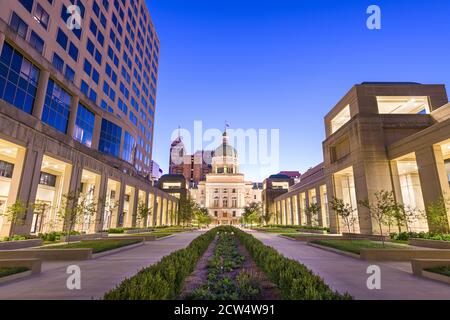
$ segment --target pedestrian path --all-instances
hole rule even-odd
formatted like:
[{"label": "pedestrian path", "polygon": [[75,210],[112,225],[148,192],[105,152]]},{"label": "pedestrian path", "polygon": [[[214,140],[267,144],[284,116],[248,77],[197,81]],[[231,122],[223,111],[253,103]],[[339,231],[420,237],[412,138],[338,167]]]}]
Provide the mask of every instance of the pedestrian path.
[{"label": "pedestrian path", "polygon": [[[184,248],[194,239],[202,233],[194,230],[194,232],[179,233],[165,239],[148,242],[143,245],[113,254],[86,261],[58,262],[47,262],[43,263],[42,273],[37,275],[0,285],[0,300],[9,299],[100,299],[107,292],[125,279],[134,275],[140,270],[157,262],[163,257],[176,250]],[[81,290],[68,290],[66,284],[68,276],[66,272],[68,265],[78,265],[81,270]]]},{"label": "pedestrian path", "polygon": [[[306,266],[315,273],[321,276],[329,286],[342,293],[347,292],[357,299],[378,299],[431,299],[435,300],[442,299],[450,300],[450,285],[427,279],[417,277],[412,275],[410,263],[402,262],[370,262],[351,258],[310,246],[303,242],[290,240],[279,236],[275,234],[255,232],[250,232],[265,244],[270,246],[276,249],[285,256],[298,261]],[[367,272],[367,267],[371,265],[378,265],[381,270],[381,290],[369,290],[367,287],[367,280],[370,275]]]}]

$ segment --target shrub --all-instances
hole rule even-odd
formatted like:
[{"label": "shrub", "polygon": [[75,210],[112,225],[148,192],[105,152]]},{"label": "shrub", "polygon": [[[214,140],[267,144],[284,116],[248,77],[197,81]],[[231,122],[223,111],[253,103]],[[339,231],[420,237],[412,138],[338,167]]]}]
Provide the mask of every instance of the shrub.
[{"label": "shrub", "polygon": [[[64,237],[67,233],[66,232],[58,231],[52,231],[54,232],[44,233],[39,233],[38,237],[42,239],[43,241],[54,242],[58,242],[63,235]],[[78,235],[81,233],[76,231],[72,231],[71,230],[70,235]]]},{"label": "shrub", "polygon": [[111,228],[107,230],[108,233],[115,234],[121,234],[125,232],[125,229],[123,228]]},{"label": "shrub", "polygon": [[450,234],[441,233],[427,232],[402,232],[400,233],[392,233],[390,234],[390,238],[394,240],[407,241],[412,238],[426,239],[433,240],[450,241]]},{"label": "shrub", "polygon": [[187,248],[176,251],[169,255],[162,258],[159,263],[143,269],[137,274],[130,278],[125,280],[114,289],[105,294],[104,299],[107,300],[160,300],[175,299],[181,291],[183,283],[186,277],[192,273],[198,261],[204,253],[216,235],[217,229],[213,229],[193,240]]},{"label": "shrub", "polygon": [[314,274],[303,265],[294,260],[286,258],[279,253],[274,249],[265,245],[260,241],[251,235],[233,227],[223,227],[236,234],[240,241],[247,249],[260,269],[266,274],[270,281],[277,285],[284,299],[289,300],[344,300],[351,299],[351,296],[347,294],[342,295],[334,291],[318,276]]}]

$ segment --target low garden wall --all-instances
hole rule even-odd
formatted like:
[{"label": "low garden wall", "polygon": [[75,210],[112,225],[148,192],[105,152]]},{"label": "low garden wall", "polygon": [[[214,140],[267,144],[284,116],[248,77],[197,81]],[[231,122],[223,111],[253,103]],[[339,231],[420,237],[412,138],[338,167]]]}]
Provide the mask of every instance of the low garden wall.
[{"label": "low garden wall", "polygon": [[[87,234],[77,235],[70,235],[69,238],[69,242],[72,242],[86,240],[92,240],[106,238],[108,237],[108,233],[104,232],[100,233]],[[62,242],[66,242],[68,241],[67,236],[61,236],[60,241]]]},{"label": "low garden wall", "polygon": [[40,259],[34,259],[0,259],[0,268],[3,267],[9,268],[20,267],[24,267],[28,268],[31,272],[31,274],[36,274],[41,272],[41,268],[42,262]]},{"label": "low garden wall", "polygon": [[308,229],[297,229],[298,232],[305,233],[322,234],[327,234],[329,233],[325,230]]},{"label": "low garden wall", "polygon": [[450,241],[435,240],[423,239],[413,238],[408,241],[408,244],[414,246],[431,248],[440,249],[450,249]]},{"label": "low garden wall", "polygon": [[423,274],[423,270],[425,269],[437,267],[450,266],[450,259],[413,259],[411,262],[412,270],[414,275],[418,276],[422,276]]},{"label": "low garden wall", "polygon": [[143,233],[150,232],[154,231],[154,229],[150,228],[146,229],[134,229],[124,230],[124,233],[127,234]]},{"label": "low garden wall", "polygon": [[42,245],[44,240],[40,239],[32,239],[28,240],[8,241],[0,242],[0,250],[13,250],[26,248],[37,247]]},{"label": "low garden wall", "polygon": [[414,259],[450,259],[450,250],[419,249],[362,249],[360,253],[360,257],[362,260],[375,261],[410,261]]},{"label": "low garden wall", "polygon": [[43,261],[59,261],[82,260],[87,260],[92,258],[92,248],[84,248],[82,249],[32,249],[10,250],[0,250],[0,260],[9,259],[40,259]]},{"label": "low garden wall", "polygon": [[383,237],[384,239],[384,241],[390,241],[391,240],[389,236],[374,235],[370,235],[351,233],[342,233],[342,235],[345,239],[362,240],[381,241],[383,241]]}]

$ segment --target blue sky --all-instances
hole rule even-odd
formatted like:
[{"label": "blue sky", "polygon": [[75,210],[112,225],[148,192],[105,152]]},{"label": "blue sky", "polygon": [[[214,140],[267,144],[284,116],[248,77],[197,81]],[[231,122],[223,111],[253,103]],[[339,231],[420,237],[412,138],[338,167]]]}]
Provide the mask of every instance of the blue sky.
[{"label": "blue sky", "polygon": [[[171,133],[179,126],[193,131],[194,120],[202,120],[204,128],[223,128],[226,119],[233,128],[280,129],[280,170],[304,170],[322,161],[322,142],[324,138],[323,117],[354,84],[366,81],[407,81],[450,84],[450,23],[450,0],[416,1],[412,0],[366,1],[286,0],[146,0],[161,42],[161,49],[153,157],[167,173]],[[373,3],[379,5],[382,11],[382,29],[374,31],[366,29],[366,8]],[[266,177],[255,165],[241,168],[249,180],[261,181]]]}]

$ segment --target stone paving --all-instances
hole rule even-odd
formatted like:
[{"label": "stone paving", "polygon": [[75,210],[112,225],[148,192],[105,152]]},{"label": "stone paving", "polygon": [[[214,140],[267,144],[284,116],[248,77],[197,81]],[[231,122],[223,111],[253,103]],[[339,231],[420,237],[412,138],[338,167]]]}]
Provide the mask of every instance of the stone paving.
[{"label": "stone paving", "polygon": [[[153,264],[172,252],[185,247],[194,239],[202,233],[195,230],[195,232],[180,233],[168,238],[149,242],[143,245],[102,257],[84,261],[44,262],[41,274],[36,275],[0,285],[0,300],[7,299],[98,299],[103,297],[104,293],[112,289],[123,280],[135,274],[143,268]],[[66,270],[68,265],[78,265],[81,270],[81,290],[68,290],[66,284],[68,276]]]},{"label": "stone paving", "polygon": [[[257,238],[267,245],[271,246],[287,257],[298,261],[323,278],[328,285],[340,292],[348,292],[356,299],[372,300],[391,299],[431,299],[436,300],[441,299],[450,300],[450,286],[436,281],[418,277],[412,275],[411,267],[410,263],[404,262],[369,262],[345,256],[310,246],[303,242],[287,239],[274,234],[255,232],[250,232]],[[366,272],[369,265],[378,265],[381,270],[381,290],[369,290],[366,283],[369,276]]]}]

